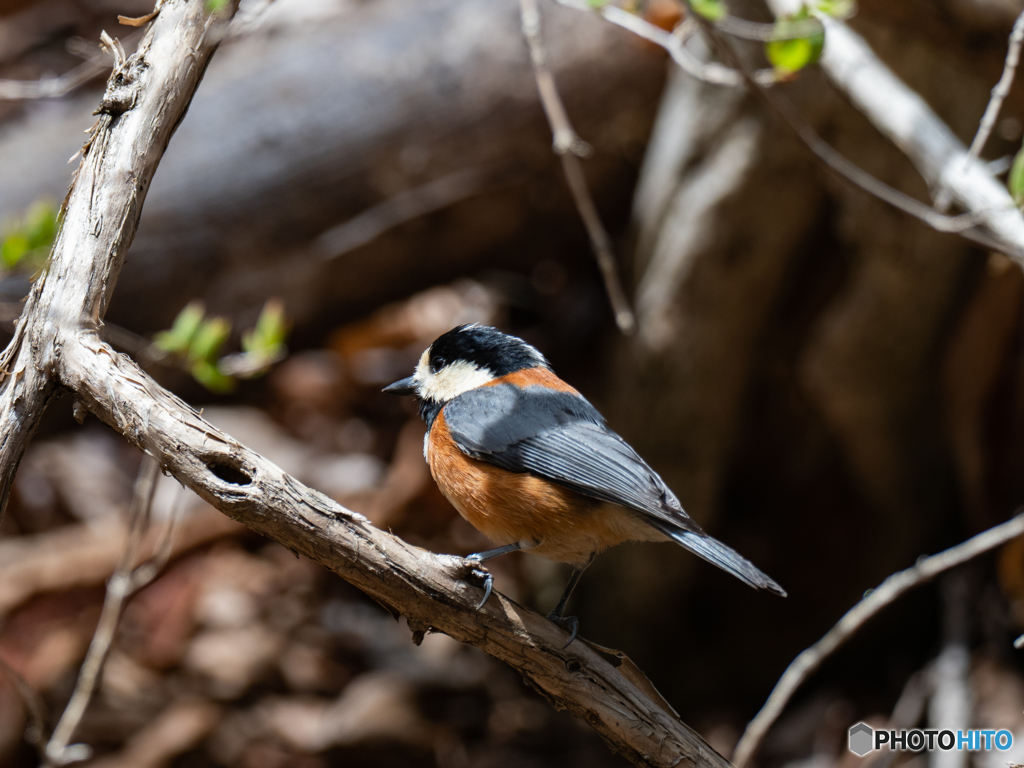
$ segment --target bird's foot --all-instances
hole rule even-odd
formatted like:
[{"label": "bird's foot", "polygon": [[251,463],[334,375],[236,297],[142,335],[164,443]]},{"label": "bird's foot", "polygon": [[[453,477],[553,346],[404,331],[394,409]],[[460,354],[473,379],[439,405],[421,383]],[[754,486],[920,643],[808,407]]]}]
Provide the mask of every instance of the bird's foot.
[{"label": "bird's foot", "polygon": [[570,633],[569,639],[563,647],[563,650],[569,647],[576,638],[579,630],[579,623],[577,617],[573,616],[564,616],[555,611],[553,611],[546,617],[558,626],[564,629]]},{"label": "bird's foot", "polygon": [[483,589],[484,593],[482,598],[477,606],[477,610],[482,609],[487,602],[493,590],[493,576],[483,564],[483,560],[479,555],[475,554],[462,559],[462,570],[460,578],[471,583],[475,583]]}]

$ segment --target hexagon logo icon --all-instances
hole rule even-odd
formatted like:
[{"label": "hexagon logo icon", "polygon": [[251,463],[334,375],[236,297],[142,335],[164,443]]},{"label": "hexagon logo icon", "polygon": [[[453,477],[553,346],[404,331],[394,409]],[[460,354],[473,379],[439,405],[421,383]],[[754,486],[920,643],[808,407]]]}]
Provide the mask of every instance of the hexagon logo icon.
[{"label": "hexagon logo icon", "polygon": [[849,730],[849,750],[858,756],[863,757],[873,750],[873,729],[865,723],[861,722],[853,726]]}]

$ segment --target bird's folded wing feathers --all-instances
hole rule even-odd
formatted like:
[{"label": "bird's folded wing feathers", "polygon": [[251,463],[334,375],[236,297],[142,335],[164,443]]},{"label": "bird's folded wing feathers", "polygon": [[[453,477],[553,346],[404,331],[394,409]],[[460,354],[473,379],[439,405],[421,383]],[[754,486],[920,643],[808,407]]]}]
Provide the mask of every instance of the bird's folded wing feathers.
[{"label": "bird's folded wing feathers", "polygon": [[470,390],[452,400],[444,406],[444,419],[454,443],[466,454],[513,472],[529,472],[588,496],[622,505],[649,515],[673,527],[700,533],[700,529],[684,512],[679,502],[655,471],[647,465],[623,439],[606,427],[600,413],[581,396],[538,387],[521,388],[506,384]]}]

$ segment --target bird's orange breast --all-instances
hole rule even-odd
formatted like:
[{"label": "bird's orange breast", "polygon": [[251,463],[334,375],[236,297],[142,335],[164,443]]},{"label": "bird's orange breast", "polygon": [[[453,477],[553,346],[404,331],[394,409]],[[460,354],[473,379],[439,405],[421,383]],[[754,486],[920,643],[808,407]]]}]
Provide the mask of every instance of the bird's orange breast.
[{"label": "bird's orange breast", "polygon": [[604,503],[528,473],[514,473],[465,455],[453,441],[442,410],[434,420],[427,442],[427,460],[432,474],[440,489],[462,516],[498,546],[520,542],[524,548],[549,559],[584,566],[593,555],[613,545],[630,540],[664,540],[664,536],[644,522],[640,514],[617,505]]}]

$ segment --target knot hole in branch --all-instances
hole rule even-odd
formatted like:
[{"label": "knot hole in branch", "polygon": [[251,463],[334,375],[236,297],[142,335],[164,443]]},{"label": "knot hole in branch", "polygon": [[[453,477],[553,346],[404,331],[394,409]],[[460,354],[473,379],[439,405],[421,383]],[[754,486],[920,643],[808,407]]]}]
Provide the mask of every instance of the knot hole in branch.
[{"label": "knot hole in branch", "polygon": [[216,459],[207,462],[207,467],[211,473],[220,479],[230,484],[240,486],[252,483],[252,476],[243,468],[229,461],[222,459]]}]

